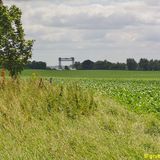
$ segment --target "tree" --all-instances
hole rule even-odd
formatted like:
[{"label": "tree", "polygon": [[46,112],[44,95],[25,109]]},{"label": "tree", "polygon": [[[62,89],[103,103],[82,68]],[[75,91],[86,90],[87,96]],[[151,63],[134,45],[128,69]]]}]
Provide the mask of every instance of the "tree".
[{"label": "tree", "polygon": [[78,70],[81,69],[81,63],[79,62],[75,62],[74,64],[74,68]]},{"label": "tree", "polygon": [[142,70],[149,70],[149,61],[147,59],[143,58],[141,58],[139,62],[139,69]]},{"label": "tree", "polygon": [[13,78],[17,78],[18,74],[23,70],[24,66],[31,57],[32,55],[33,40],[25,40],[25,36],[21,21],[21,17],[22,13],[21,10],[14,5],[9,8],[8,7],[1,4],[0,7],[0,63],[7,68],[9,72],[11,77]]},{"label": "tree", "polygon": [[82,69],[87,70],[92,70],[94,67],[94,62],[93,62],[90,60],[86,60],[81,64],[82,68]]},{"label": "tree", "polygon": [[32,69],[47,69],[47,65],[46,62],[38,61],[31,61],[33,62],[30,61],[29,60],[25,66],[25,68]]},{"label": "tree", "polygon": [[160,60],[154,60],[154,70],[160,70]]},{"label": "tree", "polygon": [[121,63],[117,62],[118,63],[112,63],[110,67],[111,70],[125,70],[126,68],[126,64],[125,63]]},{"label": "tree", "polygon": [[70,70],[68,66],[65,66],[64,69],[66,70]]},{"label": "tree", "polygon": [[98,61],[94,63],[94,69],[101,70],[105,70],[106,68],[106,61]]},{"label": "tree", "polygon": [[138,65],[136,61],[132,58],[128,58],[130,59],[127,59],[127,66],[128,70],[137,70]]}]

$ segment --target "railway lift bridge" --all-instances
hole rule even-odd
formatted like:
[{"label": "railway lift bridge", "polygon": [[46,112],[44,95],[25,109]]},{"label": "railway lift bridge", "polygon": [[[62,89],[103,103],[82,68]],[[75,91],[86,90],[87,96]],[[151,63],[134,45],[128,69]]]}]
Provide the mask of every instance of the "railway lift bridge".
[{"label": "railway lift bridge", "polygon": [[64,68],[62,66],[62,62],[64,61],[67,62],[65,61],[70,62],[71,62],[71,66],[73,70],[74,68],[75,58],[73,57],[67,58],[63,58],[59,57],[58,61],[59,59],[59,69],[60,69]]}]

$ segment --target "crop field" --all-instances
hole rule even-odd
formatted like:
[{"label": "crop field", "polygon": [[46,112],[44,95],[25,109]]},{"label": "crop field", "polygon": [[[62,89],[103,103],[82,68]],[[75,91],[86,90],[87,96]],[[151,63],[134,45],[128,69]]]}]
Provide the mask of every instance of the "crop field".
[{"label": "crop field", "polygon": [[7,79],[5,84],[0,86],[0,138],[1,142],[0,147],[0,159],[35,159],[76,160],[82,160],[80,159],[93,160],[143,160],[145,154],[149,154],[154,155],[159,154],[160,148],[160,72],[124,71],[59,71],[25,70],[18,82],[14,82],[9,79]]},{"label": "crop field", "polygon": [[131,81],[119,80],[81,80],[81,84],[88,88],[92,88],[93,89],[99,94],[105,95],[114,98],[120,102],[127,105],[129,108],[129,109],[140,113],[143,112],[147,112],[145,113],[152,112],[159,114],[160,112],[160,81],[150,81],[144,80],[146,81],[138,80],[134,81],[130,80]]},{"label": "crop field", "polygon": [[[41,77],[53,77],[53,81],[61,83],[61,82],[64,83],[75,82],[84,87],[93,90],[99,95],[99,94],[109,96],[122,103],[122,104],[126,104],[130,110],[132,110],[138,112],[153,112],[159,114],[160,112],[160,99],[159,101],[160,93],[160,72],[156,72],[130,71],[49,71],[45,73],[44,71],[32,71],[32,72]],[[32,75],[30,70],[24,72],[24,76],[31,75]]]},{"label": "crop field", "polygon": [[135,80],[140,80],[138,79],[145,80],[160,80],[160,71],[114,71],[98,70],[100,71],[94,70],[85,70],[87,71],[81,70],[65,71],[47,70],[26,70],[22,72],[22,75],[25,77],[30,77],[34,73],[39,76],[46,77],[51,77],[68,78],[80,78],[105,79],[123,79],[130,80],[128,79]]}]

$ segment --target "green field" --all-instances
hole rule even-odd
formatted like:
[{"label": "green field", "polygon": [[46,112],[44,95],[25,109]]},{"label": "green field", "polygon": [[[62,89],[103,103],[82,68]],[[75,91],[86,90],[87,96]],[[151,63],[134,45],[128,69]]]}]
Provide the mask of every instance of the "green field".
[{"label": "green field", "polygon": [[[40,160],[42,159],[53,160],[83,160],[144,160],[144,154],[149,154],[154,155],[159,154],[160,148],[160,76],[160,72],[120,71],[53,71],[31,70],[25,70],[21,79],[17,82],[7,79],[5,85],[1,85],[0,100],[0,159]],[[48,79],[52,77],[52,84]],[[41,77],[43,80],[41,84]]]},{"label": "green field", "polygon": [[82,70],[68,71],[64,71],[46,70],[48,71],[42,70],[25,70],[22,75],[28,77],[26,76],[30,76],[34,73],[35,73],[40,76],[47,77],[52,77],[69,78],[90,78],[113,79],[150,79],[160,79],[160,71],[107,71],[99,70],[101,71],[93,70],[88,70],[86,71]]},{"label": "green field", "polygon": [[160,93],[160,72],[150,71],[151,72],[139,71],[98,71],[94,70],[88,71],[47,71],[38,70],[30,71],[32,70],[27,70],[25,71],[24,71],[23,75],[27,77],[32,75],[32,72],[36,74],[37,76],[42,77],[53,77],[53,81],[58,82],[58,80],[62,81],[64,83],[75,82],[84,87],[93,90],[99,94],[106,95],[110,97],[127,106],[131,110],[138,112],[154,112],[159,114],[160,112],[160,99],[159,101]]}]

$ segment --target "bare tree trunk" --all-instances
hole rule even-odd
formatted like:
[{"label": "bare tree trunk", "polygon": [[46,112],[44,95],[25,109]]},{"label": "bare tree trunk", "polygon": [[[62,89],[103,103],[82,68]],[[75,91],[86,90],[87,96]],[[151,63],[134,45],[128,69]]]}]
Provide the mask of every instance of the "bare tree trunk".
[{"label": "bare tree trunk", "polygon": [[0,1],[0,5],[3,5],[3,1],[1,0]]}]

